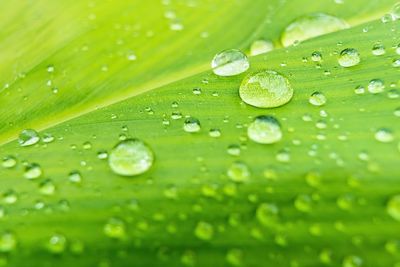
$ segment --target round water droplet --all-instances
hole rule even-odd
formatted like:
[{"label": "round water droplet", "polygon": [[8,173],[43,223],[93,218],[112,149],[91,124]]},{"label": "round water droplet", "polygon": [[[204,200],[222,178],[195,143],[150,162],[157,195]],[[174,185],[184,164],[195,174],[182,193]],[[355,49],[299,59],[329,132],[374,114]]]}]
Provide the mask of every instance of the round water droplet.
[{"label": "round water droplet", "polygon": [[108,158],[108,162],[110,167],[114,173],[124,176],[133,176],[138,175],[144,173],[150,169],[153,164],[154,160],[154,156],[152,151],[148,145],[138,139],[127,139],[120,142],[112,149]]},{"label": "round water droplet", "polygon": [[397,20],[400,19],[400,2],[396,3],[392,8],[391,13],[395,20],[396,18]]},{"label": "round water droplet", "polygon": [[232,156],[239,156],[241,152],[241,150],[240,146],[235,144],[230,144],[232,145],[229,145],[227,149],[227,153]]},{"label": "round water droplet", "polygon": [[204,241],[211,240],[213,237],[214,233],[214,229],[212,225],[206,222],[201,221],[199,222],[198,222],[195,228],[194,233],[196,237],[202,240],[206,240]]},{"label": "round water droplet", "polygon": [[344,258],[342,265],[344,267],[361,267],[363,265],[363,261],[360,257],[352,255]]},{"label": "round water droplet", "polygon": [[315,62],[320,62],[322,59],[322,54],[320,52],[316,51],[312,53],[311,56],[311,60]]},{"label": "round water droplet", "polygon": [[18,143],[19,141],[20,146],[30,146],[35,144],[39,142],[40,138],[38,134],[35,130],[31,129],[25,129],[20,133]]},{"label": "round water droplet", "polygon": [[380,142],[385,143],[389,143],[393,141],[394,139],[394,138],[393,134],[391,130],[386,128],[379,128],[375,133],[375,139]]},{"label": "round water droplet", "polygon": [[383,80],[379,79],[373,79],[369,82],[368,87],[368,91],[373,94],[375,94],[383,92],[385,87]]},{"label": "round water droplet", "polygon": [[111,238],[116,239],[124,239],[126,235],[126,229],[125,224],[121,219],[115,218],[113,217],[108,220],[103,229],[105,235]]},{"label": "round water droplet", "polygon": [[393,218],[398,221],[400,221],[400,195],[394,195],[396,196],[392,196],[389,200],[386,207],[387,213]]},{"label": "round water droplet", "polygon": [[278,212],[279,212],[278,208],[275,204],[265,203],[261,203],[257,208],[256,213],[256,217],[259,222],[263,225],[268,226],[276,223],[276,222],[278,218]]},{"label": "round water droplet", "polygon": [[80,172],[78,171],[74,171],[70,172],[68,177],[70,182],[72,183],[79,184],[82,182],[82,176]]},{"label": "round water droplet", "polygon": [[39,184],[39,190],[41,194],[46,195],[53,195],[55,193],[56,189],[56,187],[54,183],[49,179],[47,179],[43,181]]},{"label": "round water droplet", "polygon": [[376,43],[372,48],[372,54],[377,56],[384,55],[386,52],[384,45],[380,43]]},{"label": "round water droplet", "polygon": [[0,252],[7,253],[13,251],[17,246],[17,241],[16,237],[13,233],[9,231],[6,231],[2,233],[0,237]]},{"label": "round water droplet", "polygon": [[356,49],[352,48],[347,48],[343,50],[342,50],[340,54],[338,59],[338,63],[343,67],[351,67],[356,65],[360,63],[360,57],[359,53]]},{"label": "round water droplet", "polygon": [[348,28],[348,24],[343,20],[339,18],[327,14],[321,13],[315,13],[300,17],[296,19],[286,27],[281,36],[281,42],[285,47],[311,38]]},{"label": "round water droplet", "polygon": [[53,234],[48,241],[47,246],[48,251],[53,254],[61,254],[65,251],[67,243],[67,241],[64,235],[58,234]]},{"label": "round water droplet", "polygon": [[6,156],[3,158],[2,165],[5,168],[13,168],[17,163],[17,159],[13,156]]},{"label": "round water droplet", "polygon": [[13,190],[10,190],[6,191],[3,195],[3,202],[7,204],[13,204],[17,202],[18,201],[18,197],[17,193]]},{"label": "round water droplet", "polygon": [[243,261],[243,254],[242,250],[238,249],[231,249],[227,252],[226,257],[226,261],[232,266],[241,266]]},{"label": "round water droplet", "polygon": [[327,100],[325,96],[325,95],[320,92],[313,92],[309,98],[309,103],[315,106],[321,106],[325,104]]},{"label": "round water droplet", "polygon": [[250,66],[248,59],[244,53],[239,50],[235,49],[228,49],[230,50],[225,50],[215,55],[211,63],[212,68],[214,73],[219,76],[232,76],[240,74],[248,70]]},{"label": "round water droplet", "polygon": [[261,54],[266,53],[273,50],[274,48],[274,46],[272,42],[267,40],[257,40],[253,42],[250,48],[250,54],[251,56],[255,56]]},{"label": "round water droplet", "polygon": [[258,72],[247,75],[243,80],[240,86],[239,93],[242,100],[246,103],[253,106],[261,108],[272,108],[281,106],[289,102],[293,95],[293,90],[289,82],[285,77],[278,73],[274,71],[267,70],[263,70]]},{"label": "round water droplet", "polygon": [[247,165],[245,163],[238,161],[233,163],[232,164],[228,169],[227,172],[228,177],[233,181],[236,182],[247,182],[250,177],[250,172]]},{"label": "round water droplet", "polygon": [[24,177],[27,179],[31,179],[30,180],[39,178],[42,174],[42,170],[40,165],[36,163],[31,163],[26,166],[25,167]]},{"label": "round water droplet", "polygon": [[247,133],[249,138],[253,141],[257,143],[264,144],[270,144],[278,142],[282,139],[282,133],[280,125],[276,118],[270,116],[266,116],[262,115],[264,116],[259,116],[255,118],[255,119],[248,127]]},{"label": "round water droplet", "polygon": [[221,131],[219,129],[213,128],[214,129],[210,129],[209,134],[210,138],[211,137],[217,138],[221,136]]},{"label": "round water droplet", "polygon": [[296,209],[302,212],[310,212],[312,209],[312,200],[310,196],[308,195],[302,194],[298,196],[297,196],[294,202],[294,205]]},{"label": "round water droplet", "polygon": [[186,119],[183,126],[184,131],[188,132],[189,133],[195,133],[200,131],[201,129],[200,121],[196,118],[192,117],[190,117]]}]

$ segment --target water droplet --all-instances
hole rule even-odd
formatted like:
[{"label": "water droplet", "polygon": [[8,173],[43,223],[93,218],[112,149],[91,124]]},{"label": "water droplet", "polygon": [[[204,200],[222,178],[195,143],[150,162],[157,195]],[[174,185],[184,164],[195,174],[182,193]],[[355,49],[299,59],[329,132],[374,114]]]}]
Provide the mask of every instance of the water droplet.
[{"label": "water droplet", "polygon": [[217,138],[221,136],[221,131],[219,129],[213,128],[214,129],[210,129],[209,134],[210,138],[211,137]]},{"label": "water droplet", "polygon": [[357,86],[354,90],[355,94],[356,94],[360,95],[365,93],[365,88],[362,86],[361,85]]},{"label": "water droplet", "polygon": [[309,103],[315,106],[321,106],[325,104],[327,100],[324,94],[320,92],[313,92],[309,98]]},{"label": "water droplet", "polygon": [[287,163],[290,162],[291,157],[290,152],[290,151],[286,149],[281,149],[283,150],[278,151],[276,155],[277,162],[278,161],[283,163]]},{"label": "water droplet", "polygon": [[17,163],[17,159],[13,156],[9,156],[11,155],[7,156],[6,156],[3,158],[2,165],[4,168],[11,168],[15,167]]},{"label": "water droplet", "polygon": [[202,240],[206,240],[204,241],[210,240],[213,238],[214,234],[214,229],[212,225],[206,222],[202,221],[201,221],[199,222],[198,222],[195,228],[194,233],[196,237]]},{"label": "water droplet", "polygon": [[232,145],[229,145],[227,149],[227,153],[232,156],[239,156],[241,152],[241,150],[240,146],[235,144],[230,144]]},{"label": "water droplet", "polygon": [[70,172],[68,177],[70,182],[72,183],[79,184],[82,182],[82,176],[80,172],[78,171],[74,171]]},{"label": "water droplet", "polygon": [[274,71],[267,70],[263,70],[258,72],[247,75],[243,80],[240,86],[239,93],[242,100],[246,103],[253,106],[261,108],[272,108],[281,106],[289,102],[293,95],[293,90],[289,82],[285,77],[278,73]]},{"label": "water droplet", "polygon": [[53,195],[55,193],[56,189],[56,188],[54,184],[51,179],[47,179],[43,181],[39,184],[39,190],[41,194],[46,195]]},{"label": "water droplet", "polygon": [[121,219],[113,217],[108,220],[103,229],[105,235],[111,238],[116,239],[124,239],[126,235],[126,228],[125,224]]},{"label": "water droplet", "polygon": [[393,134],[391,130],[386,128],[379,128],[375,133],[375,139],[380,142],[385,143],[393,142],[394,138]]},{"label": "water droplet", "polygon": [[25,129],[20,133],[18,143],[19,141],[20,146],[30,146],[35,144],[39,142],[40,138],[38,134],[35,130],[31,129]]},{"label": "water droplet", "polygon": [[342,50],[340,54],[338,59],[338,63],[343,67],[351,67],[356,65],[359,64],[360,60],[360,55],[358,51],[356,49],[352,48],[347,48],[343,50]]},{"label": "water droplet", "polygon": [[308,195],[302,194],[297,196],[294,202],[294,205],[296,209],[302,212],[310,212],[312,209],[312,200],[310,196]]},{"label": "water droplet", "polygon": [[281,36],[281,41],[284,47],[315,37],[348,28],[348,24],[343,20],[339,18],[327,14],[321,13],[315,13],[300,17],[296,19],[286,27],[284,31]]},{"label": "water droplet", "polygon": [[53,65],[48,65],[47,68],[47,72],[49,73],[53,73],[55,69]]},{"label": "water droplet", "polygon": [[108,152],[104,150],[100,150],[102,151],[98,151],[97,156],[98,159],[103,160],[108,158]]},{"label": "water droplet", "polygon": [[394,59],[392,63],[392,66],[396,68],[400,67],[400,59]]},{"label": "water droplet", "polygon": [[231,249],[227,252],[226,256],[226,260],[230,265],[235,266],[241,266],[242,264],[243,258],[243,254],[242,250],[238,249]]},{"label": "water droplet", "polygon": [[248,70],[250,66],[248,59],[244,53],[239,50],[235,49],[228,49],[230,50],[225,50],[215,55],[211,63],[212,68],[214,73],[219,76],[232,76],[240,74]]},{"label": "water droplet", "polygon": [[42,169],[40,165],[36,163],[31,163],[25,166],[24,178],[25,177],[26,179],[30,179],[30,180],[39,178],[42,174]]},{"label": "water droplet", "polygon": [[392,7],[391,12],[392,16],[396,19],[398,19],[396,20],[400,19],[400,2],[397,3]]},{"label": "water droplet", "polygon": [[152,151],[148,145],[138,139],[127,139],[120,142],[112,149],[108,159],[108,162],[110,167],[114,173],[124,176],[133,176],[138,175],[144,173],[150,169],[153,164],[154,160],[154,156]]},{"label": "water droplet", "polygon": [[322,54],[320,52],[316,51],[312,53],[311,56],[311,60],[315,62],[320,62],[322,59]]},{"label": "water droplet", "polygon": [[278,218],[278,212],[279,212],[278,208],[275,204],[265,203],[261,203],[257,208],[256,213],[256,217],[259,222],[263,225],[265,226],[269,226],[275,224]]},{"label": "water droplet", "polygon": [[13,204],[17,202],[18,201],[18,197],[17,193],[13,190],[10,190],[6,191],[3,195],[3,202],[7,204]]},{"label": "water droplet", "polygon": [[396,196],[392,196],[387,203],[386,210],[389,215],[393,218],[398,221],[400,221],[400,195],[394,195]]},{"label": "water droplet", "polygon": [[373,79],[369,82],[368,87],[368,91],[373,94],[375,94],[383,92],[385,87],[383,80],[379,79]]},{"label": "water droplet", "polygon": [[0,252],[7,253],[13,251],[17,246],[17,239],[15,235],[11,232],[10,231],[6,231],[2,233],[0,237]]},{"label": "water droplet", "polygon": [[363,263],[363,261],[360,257],[352,255],[350,256],[346,256],[343,261],[342,266],[345,267],[361,267]]},{"label": "water droplet", "polygon": [[372,54],[377,56],[384,55],[386,53],[384,45],[380,43],[376,43],[372,48]]},{"label": "water droplet", "polygon": [[65,251],[67,243],[67,240],[64,235],[63,235],[56,233],[57,234],[53,234],[48,241],[47,246],[48,251],[53,254],[61,254]]},{"label": "water droplet", "polygon": [[245,182],[249,179],[251,174],[250,171],[245,163],[238,161],[233,163],[232,163],[230,167],[228,168],[227,173],[228,176],[232,181],[242,183],[240,182]]},{"label": "water droplet", "polygon": [[193,94],[197,95],[201,95],[202,91],[201,88],[195,88],[192,90]]},{"label": "water droplet", "polygon": [[195,133],[200,131],[201,129],[200,121],[196,118],[192,117],[190,117],[186,119],[183,126],[184,131],[188,132],[189,133]]},{"label": "water droplet", "polygon": [[270,144],[278,142],[282,139],[282,133],[280,125],[276,118],[270,116],[266,116],[262,115],[264,116],[259,116],[255,118],[255,119],[248,127],[247,133],[249,138],[253,141],[257,143],[264,144]]},{"label": "water droplet", "polygon": [[257,40],[253,42],[250,48],[250,54],[251,56],[255,56],[261,54],[266,53],[273,50],[274,48],[274,46],[272,42],[268,40]]},{"label": "water droplet", "polygon": [[45,143],[49,143],[53,142],[55,138],[54,137],[52,134],[48,133],[44,133],[42,139],[43,142]]}]

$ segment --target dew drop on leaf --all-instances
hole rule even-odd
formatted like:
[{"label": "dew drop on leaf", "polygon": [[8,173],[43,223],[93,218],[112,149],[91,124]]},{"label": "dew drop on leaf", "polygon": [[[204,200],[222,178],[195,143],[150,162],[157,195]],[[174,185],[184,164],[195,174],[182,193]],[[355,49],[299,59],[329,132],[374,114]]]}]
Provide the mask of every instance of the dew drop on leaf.
[{"label": "dew drop on leaf", "polygon": [[183,127],[184,131],[190,133],[195,133],[200,131],[201,129],[200,121],[197,118],[191,117],[185,119]]},{"label": "dew drop on leaf", "polygon": [[375,139],[380,142],[385,143],[393,142],[394,138],[393,134],[391,130],[386,128],[379,128],[375,133]]},{"label": "dew drop on leaf", "polygon": [[246,76],[241,83],[239,91],[239,95],[244,102],[250,105],[261,108],[272,108],[281,106],[289,102],[293,96],[293,90],[287,78],[278,73],[274,71],[267,70],[263,70],[258,72],[252,73]]},{"label": "dew drop on leaf", "polygon": [[228,169],[227,172],[228,177],[234,182],[236,182],[240,183],[248,181],[248,178],[249,180],[251,174],[249,169],[247,165],[243,162],[239,161],[232,163]]},{"label": "dew drop on leaf", "polygon": [[278,121],[275,117],[262,115],[255,118],[253,122],[248,126],[247,133],[249,138],[253,141],[257,143],[264,144],[271,144],[279,142],[282,138],[282,133],[280,125]]},{"label": "dew drop on leaf", "polygon": [[111,169],[114,173],[124,176],[133,176],[138,175],[144,173],[150,169],[153,164],[154,160],[154,155],[152,151],[149,146],[142,141],[138,139],[127,139],[118,143],[111,151],[108,158],[108,162]]},{"label": "dew drop on leaf", "polygon": [[272,51],[274,48],[274,46],[272,42],[268,40],[257,40],[253,42],[250,47],[250,55],[253,56],[259,55],[265,53]]},{"label": "dew drop on leaf", "polygon": [[25,129],[20,133],[18,141],[21,147],[22,146],[30,146],[35,144],[39,142],[40,138],[38,134],[35,130],[31,129]]},{"label": "dew drop on leaf", "polygon": [[361,59],[360,60],[360,55],[358,51],[356,49],[352,48],[347,48],[343,50],[342,50],[339,56],[338,61],[339,65],[340,65],[343,67],[351,67],[359,64]]},{"label": "dew drop on leaf", "polygon": [[42,169],[40,165],[36,163],[30,163],[25,166],[24,176],[25,178],[30,180],[39,178],[42,174]]},{"label": "dew drop on leaf", "polygon": [[394,195],[396,196],[392,196],[387,203],[386,209],[388,214],[393,218],[398,221],[400,221],[400,195]]},{"label": "dew drop on leaf", "polygon": [[198,222],[195,228],[194,233],[195,235],[198,239],[207,241],[212,239],[214,235],[214,227],[209,223],[203,221],[199,221],[201,222]]},{"label": "dew drop on leaf", "polygon": [[348,24],[343,20],[337,17],[330,15],[322,13],[315,13],[300,17],[296,19],[286,27],[281,36],[281,43],[286,47],[305,40],[325,34],[337,31],[348,28]]},{"label": "dew drop on leaf", "polygon": [[0,252],[5,253],[11,252],[12,251],[16,249],[17,245],[17,239],[15,235],[12,232],[8,231],[4,231],[0,236]]},{"label": "dew drop on leaf", "polygon": [[368,91],[373,94],[377,94],[383,92],[385,87],[383,80],[379,79],[371,79],[368,85]]},{"label": "dew drop on leaf", "polygon": [[118,218],[113,217],[111,218],[110,218],[104,226],[103,231],[105,235],[113,239],[124,239],[126,235],[126,229],[125,222]]},{"label": "dew drop on leaf", "polygon": [[67,244],[67,240],[64,235],[56,233],[57,234],[53,234],[49,239],[46,245],[47,248],[50,253],[55,254],[61,254],[65,251]]},{"label": "dew drop on leaf", "polygon": [[214,73],[219,76],[234,76],[242,73],[248,70],[250,66],[248,59],[244,53],[239,50],[235,49],[228,49],[230,50],[225,50],[215,55],[211,63],[212,68]]},{"label": "dew drop on leaf", "polygon": [[17,159],[13,156],[9,155],[10,156],[5,156],[2,161],[2,166],[5,168],[11,168],[15,167],[17,163]]},{"label": "dew drop on leaf", "polygon": [[327,100],[324,94],[320,92],[313,92],[309,98],[309,103],[315,106],[321,106],[325,104]]}]

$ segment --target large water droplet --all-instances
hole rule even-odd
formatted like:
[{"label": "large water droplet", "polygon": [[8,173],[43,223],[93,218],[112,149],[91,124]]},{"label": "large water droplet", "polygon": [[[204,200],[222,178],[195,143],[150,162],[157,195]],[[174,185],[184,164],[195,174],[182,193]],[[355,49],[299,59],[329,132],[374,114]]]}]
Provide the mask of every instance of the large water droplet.
[{"label": "large water droplet", "polygon": [[40,165],[36,163],[31,163],[26,166],[25,167],[24,177],[31,180],[34,179],[39,178],[42,174],[42,170]]},{"label": "large water droplet", "polygon": [[338,63],[343,67],[351,67],[356,65],[359,64],[360,60],[360,56],[358,51],[356,49],[352,48],[347,48],[342,51],[341,52],[338,59]]},{"label": "large water droplet", "polygon": [[383,80],[379,79],[373,79],[369,82],[368,87],[368,91],[373,94],[375,94],[383,92],[385,87]]},{"label": "large water droplet", "polygon": [[293,95],[293,90],[289,82],[285,77],[278,73],[274,71],[267,70],[263,70],[258,72],[247,75],[243,80],[240,86],[239,93],[242,100],[246,103],[253,106],[261,108],[272,108],[284,105],[290,101]]},{"label": "large water droplet", "polygon": [[250,66],[248,59],[244,53],[239,50],[235,49],[228,49],[230,50],[225,50],[215,55],[211,63],[212,68],[214,73],[219,76],[232,76],[240,74],[248,70]]},{"label": "large water droplet", "polygon": [[287,26],[281,36],[281,42],[285,47],[314,37],[348,28],[348,24],[343,20],[339,18],[327,14],[321,13],[315,13],[300,17],[295,20]]},{"label": "large water droplet", "polygon": [[195,133],[200,131],[201,129],[200,121],[196,118],[192,117],[188,117],[184,122],[183,128],[184,130],[185,131],[189,133]]},{"label": "large water droplet", "polygon": [[278,142],[282,139],[282,133],[280,125],[276,118],[270,116],[266,116],[262,115],[264,116],[259,116],[255,118],[255,119],[248,127],[247,133],[249,138],[253,141],[257,143],[264,144],[270,144]]},{"label": "large water droplet", "polygon": [[400,195],[394,195],[396,196],[392,196],[389,200],[386,207],[387,213],[393,218],[398,221],[400,221]]},{"label": "large water droplet", "polygon": [[385,143],[393,142],[394,138],[393,134],[391,130],[386,128],[379,128],[375,133],[375,139],[380,142]]},{"label": "large water droplet", "polygon": [[40,138],[38,134],[35,130],[31,129],[26,129],[22,131],[19,136],[19,140],[18,141],[21,146],[28,146],[33,145],[39,142]]},{"label": "large water droplet", "polygon": [[154,160],[154,156],[152,151],[148,145],[138,139],[128,139],[118,143],[111,151],[109,155],[108,160],[109,165],[113,172],[120,175],[125,176],[133,176],[141,174],[149,170],[153,164]]}]

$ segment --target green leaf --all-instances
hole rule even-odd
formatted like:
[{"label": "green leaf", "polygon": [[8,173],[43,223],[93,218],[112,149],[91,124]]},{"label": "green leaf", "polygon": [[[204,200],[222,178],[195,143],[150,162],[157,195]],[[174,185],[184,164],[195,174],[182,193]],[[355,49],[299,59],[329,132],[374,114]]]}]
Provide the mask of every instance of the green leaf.
[{"label": "green leaf", "polygon": [[[12,231],[0,233],[1,262],[13,266],[84,266],[342,266],[394,266],[400,259],[398,207],[392,197],[399,194],[399,117],[393,113],[400,107],[398,71],[392,62],[400,57],[395,51],[400,41],[399,20],[382,23],[379,17],[388,12],[394,1],[354,1],[337,4],[333,1],[179,1],[165,5],[150,2],[122,3],[57,3],[38,1],[30,3],[2,3],[1,64],[1,83],[7,83],[0,95],[2,110],[1,156],[13,156],[18,161],[14,168],[0,168],[3,195],[0,221],[1,229]],[[286,76],[294,90],[294,96],[288,104],[275,109],[259,109],[243,103],[237,93],[241,82],[248,73],[268,69]],[[109,151],[123,138],[138,138],[148,144],[156,158],[150,171],[135,177],[124,177],[115,174],[98,152]],[[279,38],[284,28],[298,16],[320,12],[338,16],[349,22],[352,28],[315,38],[287,48],[279,48]],[[260,38],[272,40],[278,48],[271,52],[250,58],[251,67],[248,72],[234,77],[218,77],[209,70],[209,63],[215,53],[228,48],[240,48],[247,51],[252,42]],[[248,139],[247,127],[258,115],[271,115],[279,120],[283,133],[282,141],[271,145],[260,145]],[[361,56],[361,63],[349,68],[342,68],[338,62],[339,53],[346,48],[356,48]],[[16,140],[18,133],[25,128],[39,129],[42,140],[39,144],[23,147]],[[234,162],[243,162],[251,176],[244,182],[234,181],[227,173]],[[197,133],[187,133],[182,129],[187,115],[199,119],[202,129]],[[319,108],[308,103],[310,95],[318,91],[326,95],[327,103]],[[169,29],[174,20],[163,18],[166,11],[174,11],[184,28],[177,32]],[[384,93],[373,94],[368,91],[370,80],[381,79],[385,85]],[[374,137],[379,129],[388,129],[395,139],[385,144]],[[38,164],[43,172],[38,179],[26,179],[26,169],[31,169]],[[385,54],[377,56],[372,53],[372,47],[378,43],[385,46]],[[321,52],[322,62],[311,61],[311,54]],[[221,137],[210,137],[210,129],[219,129]],[[54,136],[54,142],[44,143],[45,133]],[[364,94],[355,94],[355,88],[365,87]],[[172,119],[173,112],[182,114],[182,118]],[[127,60],[131,52],[137,56],[136,60]],[[241,153],[237,156],[231,155],[232,147]],[[282,153],[291,159],[287,162],[282,162]],[[193,94],[194,88],[201,88],[201,93]],[[47,66],[54,66],[54,72],[48,72]]]}]

